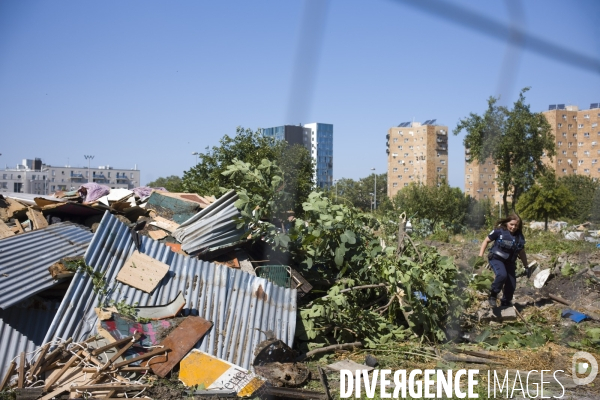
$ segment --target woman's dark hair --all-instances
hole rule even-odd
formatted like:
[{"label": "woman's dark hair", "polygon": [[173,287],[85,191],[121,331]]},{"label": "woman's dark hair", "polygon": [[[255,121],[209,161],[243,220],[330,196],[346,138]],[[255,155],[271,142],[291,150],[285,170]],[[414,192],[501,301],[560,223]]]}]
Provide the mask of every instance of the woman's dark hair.
[{"label": "woman's dark hair", "polygon": [[498,220],[496,223],[496,226],[501,226],[506,229],[507,227],[507,223],[511,221],[515,220],[519,223],[517,223],[517,228],[516,232],[521,232],[522,230],[522,224],[523,226],[522,219],[515,213],[510,213],[506,218]]}]

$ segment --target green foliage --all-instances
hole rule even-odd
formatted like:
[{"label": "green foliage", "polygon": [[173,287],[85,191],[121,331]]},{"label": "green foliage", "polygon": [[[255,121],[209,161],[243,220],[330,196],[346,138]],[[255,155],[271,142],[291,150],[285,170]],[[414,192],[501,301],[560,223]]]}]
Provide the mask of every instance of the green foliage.
[{"label": "green foliage", "polygon": [[573,202],[574,198],[568,188],[558,182],[553,171],[548,169],[539,180],[539,184],[534,185],[522,195],[517,204],[517,209],[520,213],[522,218],[529,219],[541,219],[545,221],[545,230],[547,230],[549,218],[559,218],[565,214]]},{"label": "green foliage", "polygon": [[510,191],[515,202],[525,190],[532,186],[535,180],[545,169],[542,159],[544,153],[548,156],[554,156],[555,152],[554,138],[549,124],[542,113],[531,113],[529,106],[525,101],[524,93],[530,89],[526,88],[520,92],[519,97],[511,109],[497,105],[498,99],[493,97],[488,98],[488,108],[482,116],[473,113],[467,118],[460,120],[454,131],[455,136],[465,129],[467,133],[464,140],[465,147],[469,149],[472,160],[482,164],[490,157],[496,167],[497,176],[496,180],[498,188],[503,191],[505,216],[509,211],[506,199]]},{"label": "green foliage", "polygon": [[561,234],[548,231],[535,230],[525,229],[524,234],[527,240],[527,244],[526,248],[528,253],[535,253],[544,252],[550,254],[550,256],[557,256],[564,253],[573,254],[583,251],[592,253],[597,250],[594,243],[583,241],[565,240]]},{"label": "green foliage", "polygon": [[476,290],[481,291],[488,292],[495,277],[494,273],[490,270],[486,269],[479,274],[474,276],[469,285]]},{"label": "green foliage", "polygon": [[475,338],[475,341],[482,344],[487,348],[494,351],[504,348],[510,349],[527,348],[537,348],[543,346],[549,341],[554,341],[554,336],[550,329],[541,327],[542,324],[538,325],[532,325],[532,331],[530,332],[527,326],[521,323],[514,323],[516,324],[504,325],[493,330],[488,328]]},{"label": "green foliage", "polygon": [[281,186],[290,196],[282,206],[297,212],[303,211],[301,205],[306,199],[314,184],[313,179],[313,164],[309,152],[303,147],[298,145],[290,146],[284,141],[276,141],[271,138],[264,137],[259,131],[255,132],[249,129],[238,127],[234,138],[226,135],[220,140],[220,145],[216,146],[204,153],[199,155],[200,159],[199,163],[188,171],[184,172],[183,183],[186,191],[198,193],[202,195],[214,195],[220,193],[222,188],[233,189],[232,182],[224,173],[235,159],[248,164],[253,168],[259,167],[264,159],[278,164],[283,172]]},{"label": "green foliage", "polygon": [[184,192],[184,188],[182,179],[179,176],[173,175],[166,177],[160,177],[154,181],[147,183],[147,187],[163,187],[169,191],[169,192],[173,192],[177,193]]},{"label": "green foliage", "polygon": [[400,212],[406,212],[414,226],[418,220],[426,222],[426,226],[431,233],[439,222],[444,224],[446,228],[450,228],[456,231],[464,222],[466,215],[469,201],[459,188],[452,188],[446,182],[442,182],[439,186],[431,185],[428,186],[420,183],[412,183],[398,192],[393,200],[394,207]]},{"label": "green foliage", "polygon": [[373,198],[372,194],[375,188],[375,178],[376,176],[377,200],[377,210],[384,211],[389,209],[391,205],[387,193],[387,173],[381,174],[372,174],[357,181],[347,178],[339,179],[336,184],[327,191],[328,195],[334,202],[342,204],[350,205],[362,211],[366,212],[372,209],[373,202]]},{"label": "green foliage", "polygon": [[581,223],[590,220],[592,216],[592,205],[595,194],[600,187],[600,183],[585,175],[568,175],[558,178],[558,184],[564,186],[569,192],[573,196],[573,200],[564,214],[564,215],[577,223]]}]

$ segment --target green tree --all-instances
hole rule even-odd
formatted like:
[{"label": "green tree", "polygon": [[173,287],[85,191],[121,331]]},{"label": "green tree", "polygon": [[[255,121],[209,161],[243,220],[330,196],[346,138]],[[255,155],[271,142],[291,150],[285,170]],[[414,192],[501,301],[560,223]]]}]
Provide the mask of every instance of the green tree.
[{"label": "green tree", "polygon": [[488,98],[488,108],[482,116],[472,113],[469,117],[460,120],[453,133],[457,135],[464,129],[467,133],[463,143],[470,152],[471,160],[483,163],[491,157],[496,167],[497,176],[496,180],[498,187],[503,191],[503,205],[505,215],[509,212],[507,197],[511,192],[513,200],[513,208],[523,192],[533,185],[535,181],[546,169],[541,157],[545,154],[551,158],[555,153],[554,136],[551,132],[551,127],[543,114],[531,112],[529,105],[525,103],[525,94],[530,88],[524,88],[511,109],[497,105],[498,99],[493,97]]},{"label": "green tree", "polygon": [[199,154],[200,160],[197,165],[184,172],[183,181],[185,190],[203,195],[219,195],[222,188],[232,189],[231,181],[222,174],[236,160],[247,163],[256,169],[266,159],[276,163],[283,170],[283,178],[281,190],[285,190],[289,195],[286,206],[298,213],[302,213],[302,204],[307,198],[314,184],[313,179],[314,166],[308,150],[299,145],[290,146],[284,141],[276,141],[272,138],[264,137],[260,132],[238,127],[235,136],[231,137],[226,134],[220,141],[220,145],[213,147],[203,154]]},{"label": "green tree", "polygon": [[446,182],[442,182],[439,186],[433,185],[430,186],[420,183],[412,183],[398,192],[393,200],[394,205],[397,210],[401,212],[406,212],[409,218],[416,219],[426,223],[431,232],[439,222],[449,226],[454,226],[463,224],[467,213],[468,203],[468,199],[459,188],[452,188]]},{"label": "green tree", "polygon": [[580,175],[567,175],[559,178],[558,182],[566,187],[573,196],[574,200],[570,205],[565,214],[565,216],[579,222],[590,221],[592,210],[592,204],[596,190],[600,187],[600,183],[595,181],[588,176]]},{"label": "green tree", "polygon": [[[345,178],[339,179],[333,187],[329,189],[329,196],[336,202],[340,204],[350,204],[363,211],[367,211],[371,210],[373,203],[373,198],[372,194],[375,188],[375,173],[368,176],[357,181],[349,178]],[[377,209],[381,210],[389,208],[390,203],[387,194],[387,173],[382,174],[377,174]]]},{"label": "green tree", "polygon": [[545,230],[547,230],[549,218],[558,218],[564,215],[568,210],[574,198],[567,188],[557,180],[554,171],[548,169],[540,179],[538,183],[534,185],[522,195],[517,203],[517,209],[523,218],[530,219],[543,219],[545,223]]},{"label": "green tree", "polygon": [[145,186],[152,187],[163,187],[170,192],[174,192],[176,193],[180,192],[184,192],[184,188],[182,180],[179,176],[172,175],[167,177],[160,177],[154,181],[150,182]]}]

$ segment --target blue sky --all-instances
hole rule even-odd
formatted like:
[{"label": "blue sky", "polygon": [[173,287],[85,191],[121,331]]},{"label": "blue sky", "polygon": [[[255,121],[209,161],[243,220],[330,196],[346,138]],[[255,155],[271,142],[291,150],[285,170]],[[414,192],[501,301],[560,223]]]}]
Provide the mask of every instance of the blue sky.
[{"label": "blue sky", "polygon": [[[549,104],[564,103],[588,108],[590,103],[600,101],[600,71],[591,71],[540,55],[527,48],[519,49],[452,21],[412,7],[409,2],[389,0],[333,0],[310,4],[310,11],[321,13],[304,19],[305,1],[260,0],[180,1],[31,1],[3,0],[0,6],[0,165],[13,167],[24,158],[39,157],[51,165],[87,166],[84,154],[94,154],[93,164],[142,169],[142,183],[171,174],[180,175],[195,163],[192,153],[217,144],[223,134],[234,134],[236,126],[253,128],[312,122],[334,123],[334,178],[359,178],[368,175],[373,166],[380,172],[386,171],[385,135],[390,127],[405,121],[434,119],[453,130],[460,118],[484,111],[489,95],[500,95],[503,103],[513,103],[521,87],[530,86],[527,98],[533,111],[544,111]],[[521,2],[523,30],[555,44],[600,60],[600,1],[530,0]],[[448,1],[508,25],[518,19],[509,17],[508,1]],[[461,136],[449,138],[449,175],[451,185],[464,188],[464,151]]]}]

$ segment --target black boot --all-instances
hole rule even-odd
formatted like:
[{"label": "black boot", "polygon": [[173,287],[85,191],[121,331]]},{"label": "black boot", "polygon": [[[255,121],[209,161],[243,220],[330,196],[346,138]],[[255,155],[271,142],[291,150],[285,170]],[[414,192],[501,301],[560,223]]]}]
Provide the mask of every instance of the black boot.
[{"label": "black boot", "polygon": [[488,302],[490,306],[494,308],[497,307],[497,296],[495,293],[491,293],[488,299]]}]

